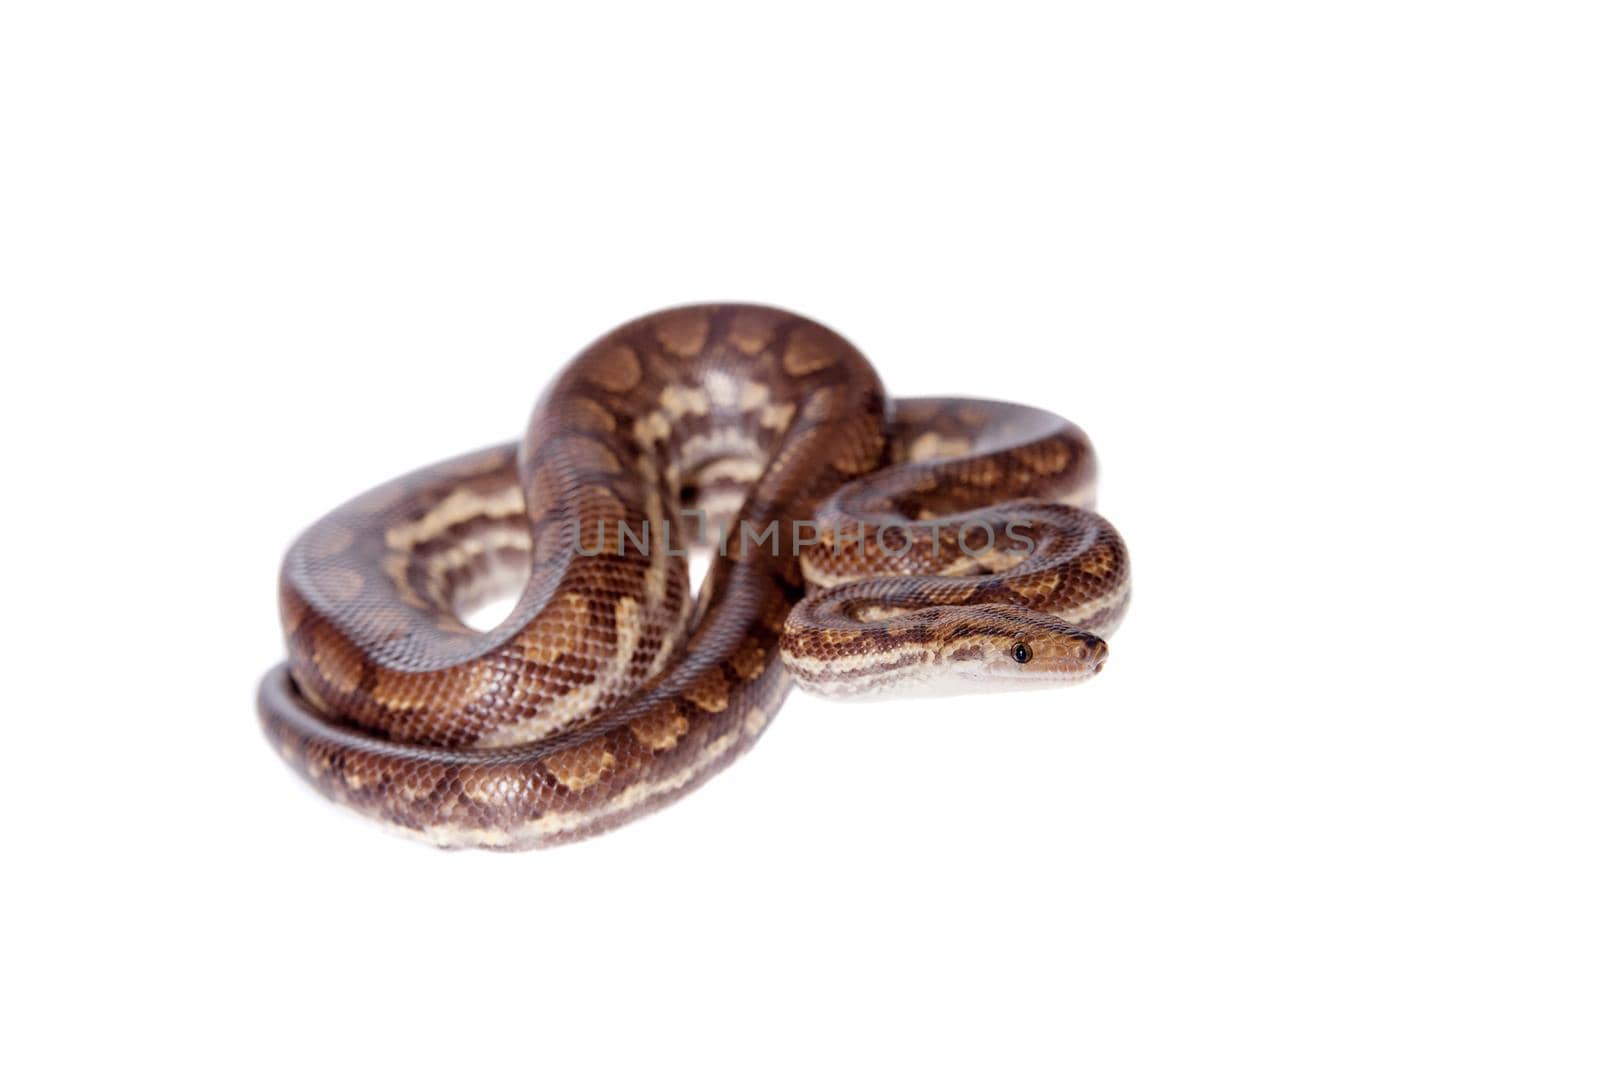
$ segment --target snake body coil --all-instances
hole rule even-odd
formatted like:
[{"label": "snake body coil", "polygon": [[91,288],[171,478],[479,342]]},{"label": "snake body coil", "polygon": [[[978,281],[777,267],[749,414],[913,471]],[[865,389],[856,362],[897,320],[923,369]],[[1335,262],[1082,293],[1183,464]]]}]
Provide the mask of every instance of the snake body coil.
[{"label": "snake body coil", "polygon": [[[889,400],[869,362],[840,335],[801,317],[761,306],[707,305],[668,310],[625,325],[584,350],[546,391],[522,440],[427,468],[357,498],[310,527],[287,553],[279,592],[289,660],[262,680],[258,705],[265,730],[286,761],[328,798],[438,845],[519,849],[588,837],[657,809],[698,785],[741,754],[770,723],[792,680],[824,696],[847,699],[1062,683],[1097,672],[1129,591],[1126,551],[1114,529],[1091,510],[1095,461],[1087,439],[1073,424],[1033,408],[977,400]],[[511,614],[486,633],[461,622],[474,607],[510,590],[521,590]],[[684,551],[711,541],[715,553],[698,597],[691,591]]]}]

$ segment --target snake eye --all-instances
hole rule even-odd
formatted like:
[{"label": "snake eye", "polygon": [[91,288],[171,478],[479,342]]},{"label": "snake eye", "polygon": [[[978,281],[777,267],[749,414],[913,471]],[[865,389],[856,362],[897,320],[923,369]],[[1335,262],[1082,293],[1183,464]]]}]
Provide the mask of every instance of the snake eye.
[{"label": "snake eye", "polygon": [[1033,653],[1031,647],[1027,644],[1023,642],[1018,642],[1011,648],[1011,656],[1018,664],[1024,664],[1028,662],[1032,659]]}]

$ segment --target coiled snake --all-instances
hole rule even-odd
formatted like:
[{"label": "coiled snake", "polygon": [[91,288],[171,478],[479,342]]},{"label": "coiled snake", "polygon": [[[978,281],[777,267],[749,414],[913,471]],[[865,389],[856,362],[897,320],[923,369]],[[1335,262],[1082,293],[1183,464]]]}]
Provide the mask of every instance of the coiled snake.
[{"label": "coiled snake", "polygon": [[[520,849],[591,836],[659,808],[697,786],[745,751],[770,723],[790,683],[842,699],[1061,684],[1097,673],[1129,594],[1127,551],[1115,530],[1091,510],[1095,461],[1087,438],[1071,423],[1037,409],[983,400],[889,399],[867,359],[837,333],[792,313],[748,305],[701,305],[660,312],[620,327],[579,354],[542,396],[523,439],[424,469],[360,496],[313,525],[288,550],[279,591],[289,659],[263,678],[257,703],[265,732],[287,762],[328,798],[440,846]],[[520,588],[511,614],[485,633],[462,623],[474,606]],[[690,588],[684,550],[709,541],[715,552],[698,596]]]}]

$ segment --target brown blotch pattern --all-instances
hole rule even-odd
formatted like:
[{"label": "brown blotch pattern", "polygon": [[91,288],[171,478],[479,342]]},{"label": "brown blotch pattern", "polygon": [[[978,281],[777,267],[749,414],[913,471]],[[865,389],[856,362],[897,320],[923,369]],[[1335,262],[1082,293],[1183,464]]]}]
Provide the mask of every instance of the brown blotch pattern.
[{"label": "brown blotch pattern", "polygon": [[741,679],[750,680],[759,677],[765,668],[767,660],[766,650],[758,640],[751,638],[743,642],[730,658],[729,662]]},{"label": "brown blotch pattern", "polygon": [[796,328],[791,334],[786,345],[782,363],[784,370],[794,376],[805,376],[833,365],[839,356],[835,341],[818,327],[803,325]]},{"label": "brown blotch pattern", "polygon": [[689,729],[689,719],[674,706],[668,705],[649,712],[632,722],[629,727],[630,733],[653,751],[661,751],[674,747]]},{"label": "brown blotch pattern", "polygon": [[704,712],[717,713],[725,711],[729,704],[729,684],[720,672],[708,672],[686,691],[687,698]]},{"label": "brown blotch pattern", "polygon": [[775,334],[777,316],[766,309],[743,309],[734,314],[728,328],[728,340],[733,347],[746,355],[754,355],[764,350],[771,344]]},{"label": "brown blotch pattern", "polygon": [[632,348],[624,344],[616,344],[591,363],[585,367],[585,377],[592,383],[609,392],[621,393],[631,389],[638,384],[642,376],[642,370],[638,357]]},{"label": "brown blotch pattern", "polygon": [[708,313],[699,309],[690,309],[667,314],[655,326],[655,335],[665,350],[681,358],[691,358],[700,354],[704,348],[709,331],[710,323]]},{"label": "brown blotch pattern", "polygon": [[551,774],[564,788],[576,792],[580,792],[596,785],[616,763],[615,756],[608,749],[604,738],[599,738],[580,745],[566,749],[546,758],[544,764]]}]

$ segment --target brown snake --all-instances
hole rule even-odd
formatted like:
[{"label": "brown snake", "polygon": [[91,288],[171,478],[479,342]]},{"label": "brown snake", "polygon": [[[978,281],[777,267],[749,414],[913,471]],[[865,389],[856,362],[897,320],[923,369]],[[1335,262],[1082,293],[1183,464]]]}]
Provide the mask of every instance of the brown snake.
[{"label": "brown snake", "polygon": [[[311,526],[292,546],[283,565],[279,599],[289,655],[259,686],[260,721],[282,757],[327,798],[440,846],[521,849],[591,836],[662,807],[706,780],[748,748],[771,721],[792,681],[823,696],[842,699],[1063,684],[1098,672],[1130,592],[1126,551],[1117,531],[1092,511],[1095,460],[1087,438],[1071,423],[1037,409],[983,400],[889,400],[870,363],[839,334],[776,308],[706,304],[661,312],[624,325],[581,352],[543,395],[523,439],[424,469],[360,496]],[[476,606],[516,589],[521,593],[506,619],[484,633],[461,621]],[[716,547],[703,587],[693,596],[683,550],[710,540]]]}]

